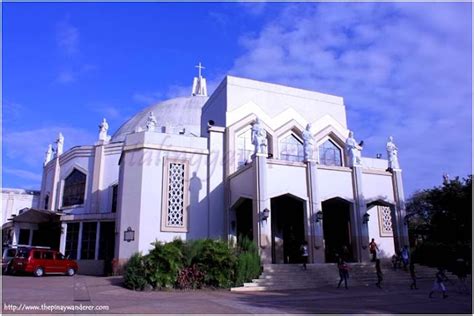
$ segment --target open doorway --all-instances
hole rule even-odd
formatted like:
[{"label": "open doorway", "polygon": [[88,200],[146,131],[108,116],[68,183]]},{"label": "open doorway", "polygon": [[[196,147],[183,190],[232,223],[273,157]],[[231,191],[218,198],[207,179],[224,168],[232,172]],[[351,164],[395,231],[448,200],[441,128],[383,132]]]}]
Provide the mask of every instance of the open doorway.
[{"label": "open doorway", "polygon": [[354,257],[353,253],[351,235],[350,209],[351,203],[340,198],[334,198],[322,202],[323,218],[323,228],[325,247],[325,254],[326,262],[336,262],[336,253],[344,257],[346,261],[353,261]]},{"label": "open doorway", "polygon": [[237,241],[241,241],[242,237],[247,237],[249,240],[253,240],[253,227],[252,204],[252,200],[247,198],[243,198],[240,202],[235,208],[236,220],[236,229]]},{"label": "open doorway", "polygon": [[300,263],[302,258],[300,254],[299,247],[306,238],[304,220],[304,202],[288,194],[280,196],[271,199],[272,249],[272,263]]}]

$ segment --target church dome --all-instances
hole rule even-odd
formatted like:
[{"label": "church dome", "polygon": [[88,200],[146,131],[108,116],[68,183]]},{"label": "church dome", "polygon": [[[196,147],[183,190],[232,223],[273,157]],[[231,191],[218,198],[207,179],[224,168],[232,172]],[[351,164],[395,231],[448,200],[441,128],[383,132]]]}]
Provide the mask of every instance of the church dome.
[{"label": "church dome", "polygon": [[171,99],[149,106],[132,117],[121,126],[113,135],[111,141],[114,142],[124,141],[126,136],[137,131],[145,129],[145,127],[149,112],[153,112],[157,120],[156,131],[171,134],[180,134],[196,136],[200,136],[201,116],[201,109],[208,99],[206,95],[196,95],[188,97],[180,97]]}]

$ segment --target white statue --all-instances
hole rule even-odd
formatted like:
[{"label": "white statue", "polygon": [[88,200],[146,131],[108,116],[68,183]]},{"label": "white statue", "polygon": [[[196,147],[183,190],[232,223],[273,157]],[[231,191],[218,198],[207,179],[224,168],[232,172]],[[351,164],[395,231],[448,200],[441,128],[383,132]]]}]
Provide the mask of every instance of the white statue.
[{"label": "white statue", "polygon": [[348,164],[350,167],[359,166],[361,165],[361,154],[363,141],[359,144],[357,144],[357,143],[353,136],[353,132],[349,130],[349,137],[347,138],[345,147],[348,160]]},{"label": "white statue", "polygon": [[266,154],[267,152],[267,134],[265,130],[262,126],[260,122],[259,118],[257,118],[251,129],[251,139],[255,149],[254,150],[254,154]]},{"label": "white statue", "polygon": [[110,138],[111,137],[107,135],[107,132],[109,128],[109,126],[105,118],[103,118],[103,120],[99,126],[99,140],[104,141],[108,141]]},{"label": "white statue", "polygon": [[146,123],[146,130],[149,131],[155,131],[155,129],[157,125],[157,121],[153,113],[154,112],[149,112],[149,114]]},{"label": "white statue", "polygon": [[61,132],[60,132],[56,141],[56,156],[59,157],[63,152],[64,142],[64,138]]},{"label": "white statue", "polygon": [[450,179],[450,177],[448,173],[443,173],[443,184],[448,184]]},{"label": "white statue", "polygon": [[53,148],[52,144],[49,144],[48,147],[47,152],[46,150],[44,164],[45,165],[52,159],[54,151]]},{"label": "white statue", "polygon": [[388,165],[389,169],[398,169],[400,168],[398,160],[398,149],[394,143],[393,142],[393,138],[394,137],[390,136],[386,145],[387,152],[388,158]]},{"label": "white statue", "polygon": [[[312,160],[314,156],[313,154],[314,148],[314,136],[312,135],[311,128],[311,124],[307,124],[306,128],[303,132],[302,134],[304,151],[304,160],[307,161]],[[318,159],[318,158],[319,157],[315,158]]]}]

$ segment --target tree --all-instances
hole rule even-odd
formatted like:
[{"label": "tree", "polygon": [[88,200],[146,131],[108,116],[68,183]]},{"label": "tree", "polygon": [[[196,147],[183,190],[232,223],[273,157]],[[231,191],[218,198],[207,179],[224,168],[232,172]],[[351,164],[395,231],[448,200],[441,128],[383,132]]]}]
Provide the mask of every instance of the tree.
[{"label": "tree", "polygon": [[[406,205],[409,222],[409,231],[411,236],[422,237],[424,243],[427,243],[435,249],[432,251],[443,252],[443,256],[466,256],[470,251],[472,243],[472,174],[465,178],[461,179],[458,177],[450,180],[448,179],[440,186],[435,187],[416,192],[413,196],[409,198]],[[446,254],[447,250],[451,254]]]}]

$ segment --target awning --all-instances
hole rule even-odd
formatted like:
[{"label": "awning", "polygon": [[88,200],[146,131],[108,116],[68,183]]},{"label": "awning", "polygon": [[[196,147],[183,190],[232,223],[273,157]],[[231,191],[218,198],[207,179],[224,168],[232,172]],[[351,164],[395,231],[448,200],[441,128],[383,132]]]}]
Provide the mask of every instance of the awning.
[{"label": "awning", "polygon": [[16,222],[21,223],[19,222],[38,224],[42,223],[55,222],[59,222],[60,216],[59,214],[50,211],[31,209],[29,209],[24,211],[20,214],[12,218],[11,217],[11,221],[15,223]]}]

